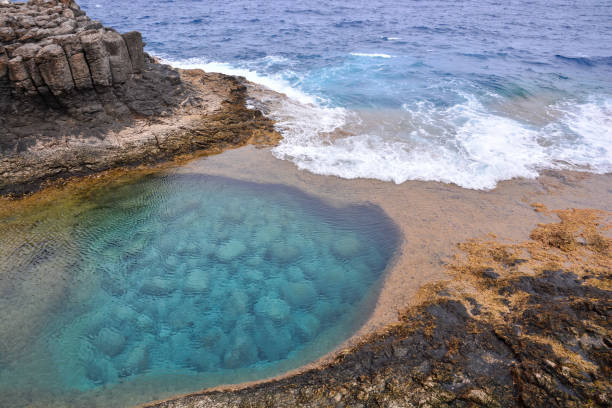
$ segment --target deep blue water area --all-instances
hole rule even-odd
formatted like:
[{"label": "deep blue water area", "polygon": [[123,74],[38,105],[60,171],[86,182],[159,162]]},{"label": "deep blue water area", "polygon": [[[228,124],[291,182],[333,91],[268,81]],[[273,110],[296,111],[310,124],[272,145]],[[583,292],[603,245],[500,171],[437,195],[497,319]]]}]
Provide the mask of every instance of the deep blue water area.
[{"label": "deep blue water area", "polygon": [[[151,176],[131,182],[95,189],[71,201],[63,222],[46,219],[51,236],[25,234],[19,261],[8,255],[1,268],[14,268],[18,263],[20,282],[26,277],[31,281],[20,297],[27,297],[27,305],[45,302],[50,306],[39,310],[40,317],[30,308],[5,312],[26,322],[38,319],[43,323],[22,340],[17,333],[3,333],[3,337],[27,346],[1,355],[4,367],[0,369],[0,406],[84,405],[116,406],[117,402],[103,402],[114,386],[131,404],[224,383],[235,383],[272,376],[312,361],[333,349],[358,329],[373,308],[384,273],[400,240],[397,228],[378,207],[363,204],[337,208],[293,188],[277,185],[257,184],[193,174]],[[56,282],[65,283],[61,291],[38,284],[37,274],[57,274]],[[5,222],[19,232],[30,231],[17,218]],[[60,225],[70,225],[65,235]],[[48,293],[56,291],[56,300]]]},{"label": "deep blue water area", "polygon": [[[83,0],[79,2],[90,15],[122,31],[141,30],[151,52],[175,65],[238,74],[287,94],[296,102],[277,106],[270,113],[286,139],[273,153],[309,171],[349,178],[362,177],[401,182],[408,180],[436,180],[479,189],[494,188],[498,181],[519,177],[535,178],[542,169],[568,169],[601,173],[612,171],[612,13],[612,2],[605,0],[481,0],[335,1],[307,0],[299,2],[281,1],[117,0]],[[343,137],[327,138],[328,133],[338,129]]]}]

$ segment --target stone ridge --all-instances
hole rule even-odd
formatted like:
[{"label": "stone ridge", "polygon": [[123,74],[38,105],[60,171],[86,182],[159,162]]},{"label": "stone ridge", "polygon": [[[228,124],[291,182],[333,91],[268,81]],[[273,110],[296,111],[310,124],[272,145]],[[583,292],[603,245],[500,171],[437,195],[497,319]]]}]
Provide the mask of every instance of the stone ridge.
[{"label": "stone ridge", "polygon": [[55,139],[73,134],[107,134],[109,128],[128,125],[136,116],[155,116],[167,114],[187,97],[187,90],[181,81],[177,71],[166,65],[158,64],[144,52],[141,33],[135,32],[121,34],[111,28],[105,28],[99,21],[91,20],[73,0],[31,0],[26,3],[0,4],[0,124],[7,131],[0,135],[0,154],[23,152],[40,141]]},{"label": "stone ridge", "polygon": [[16,96],[40,97],[49,105],[69,106],[70,102],[66,100],[72,90],[93,90],[104,94],[110,86],[124,83],[133,77],[142,73],[145,63],[141,33],[132,32],[121,35],[112,29],[104,28],[100,22],[89,19],[75,2],[64,0],[31,0],[27,3],[16,3],[1,6],[0,25],[0,80],[8,78],[9,91]]}]

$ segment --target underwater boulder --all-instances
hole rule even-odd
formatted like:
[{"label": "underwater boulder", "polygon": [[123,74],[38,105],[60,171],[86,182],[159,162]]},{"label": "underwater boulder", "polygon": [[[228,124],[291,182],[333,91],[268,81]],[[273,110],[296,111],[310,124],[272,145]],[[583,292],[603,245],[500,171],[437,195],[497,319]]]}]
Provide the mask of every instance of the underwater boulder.
[{"label": "underwater boulder", "polygon": [[330,322],[335,317],[336,313],[334,306],[331,302],[323,300],[317,302],[313,309],[312,313],[320,320],[318,321],[326,322]]},{"label": "underwater boulder", "polygon": [[248,366],[256,362],[258,357],[257,348],[252,342],[249,336],[240,333],[235,339],[224,355],[223,362],[223,366],[230,369]]},{"label": "underwater boulder", "polygon": [[110,362],[104,359],[98,359],[87,362],[85,368],[85,373],[88,379],[97,384],[104,384],[113,383],[117,381],[118,377],[118,373]]},{"label": "underwater boulder", "polygon": [[183,331],[171,335],[169,341],[171,349],[171,353],[173,361],[183,363],[187,362],[192,351],[192,343],[189,334]]},{"label": "underwater boulder", "polygon": [[233,322],[248,312],[250,304],[249,296],[243,291],[238,291],[233,293],[227,298],[223,304],[222,310],[223,316],[223,321],[231,321],[233,327]]},{"label": "underwater boulder", "polygon": [[211,348],[221,341],[225,335],[223,331],[218,327],[210,327],[208,330],[204,331],[200,338],[200,342],[202,346],[207,348]]},{"label": "underwater boulder", "polygon": [[288,280],[292,282],[299,282],[304,280],[305,278],[304,274],[301,268],[297,266],[290,266],[286,271],[286,275]]},{"label": "underwater boulder", "polygon": [[164,296],[168,295],[176,289],[172,285],[171,280],[156,276],[144,282],[140,288],[140,292],[147,295],[156,296]]},{"label": "underwater boulder", "polygon": [[220,361],[219,356],[204,349],[196,349],[189,355],[188,359],[187,364],[194,368],[197,372],[205,372],[212,371],[219,367]]},{"label": "underwater boulder", "polygon": [[266,296],[261,298],[255,303],[254,310],[256,314],[261,317],[270,319],[274,320],[278,322],[285,321],[288,317],[290,312],[290,308],[288,304],[281,299],[273,297]]},{"label": "underwater boulder", "polygon": [[254,243],[256,247],[264,246],[274,241],[279,238],[282,232],[281,228],[277,225],[269,224],[265,226],[257,230],[257,231],[254,235]]},{"label": "underwater boulder", "polygon": [[123,377],[138,374],[143,372],[148,368],[149,362],[149,352],[147,344],[140,344],[127,351],[125,356],[117,362],[115,366],[120,377]]},{"label": "underwater boulder", "polygon": [[202,270],[196,269],[188,272],[184,282],[183,289],[184,293],[202,293],[208,290],[209,286],[209,278],[207,273]]},{"label": "underwater boulder", "polygon": [[345,237],[338,240],[334,241],[331,247],[332,251],[336,257],[343,259],[350,259],[357,255],[361,249],[361,245],[358,239],[354,237]]},{"label": "underwater boulder", "polygon": [[317,287],[320,292],[329,297],[332,298],[340,296],[340,291],[347,279],[345,269],[337,265],[332,266],[332,267],[322,270],[317,281]]},{"label": "underwater boulder", "polygon": [[294,318],[294,325],[295,331],[304,341],[308,341],[313,339],[319,332],[320,326],[320,322],[313,314],[309,313],[298,313]]},{"label": "underwater boulder", "polygon": [[124,336],[117,332],[109,328],[106,327],[101,329],[97,336],[95,340],[95,344],[98,349],[105,354],[111,357],[115,356],[119,354],[123,351],[125,344],[125,340]]},{"label": "underwater boulder", "polygon": [[271,245],[266,254],[267,258],[279,263],[286,264],[293,263],[300,257],[301,253],[300,249],[296,245],[292,245],[285,243],[275,243]]},{"label": "underwater boulder", "polygon": [[140,314],[136,319],[136,327],[141,331],[150,332],[154,330],[155,326],[154,320],[145,314]]},{"label": "underwater boulder", "polygon": [[270,322],[266,322],[258,331],[255,335],[255,338],[260,355],[265,359],[269,361],[276,361],[286,357],[288,353],[292,350],[294,344],[292,338],[290,330],[286,327],[276,327]]},{"label": "underwater boulder", "polygon": [[242,255],[247,249],[243,242],[236,239],[231,239],[231,240],[221,245],[217,251],[216,255],[218,259],[224,262],[229,262],[238,257]]},{"label": "underwater boulder", "polygon": [[317,291],[312,283],[307,281],[300,282],[286,282],[281,288],[281,292],[284,299],[292,306],[298,308],[303,307],[307,307],[314,304],[317,298]]}]

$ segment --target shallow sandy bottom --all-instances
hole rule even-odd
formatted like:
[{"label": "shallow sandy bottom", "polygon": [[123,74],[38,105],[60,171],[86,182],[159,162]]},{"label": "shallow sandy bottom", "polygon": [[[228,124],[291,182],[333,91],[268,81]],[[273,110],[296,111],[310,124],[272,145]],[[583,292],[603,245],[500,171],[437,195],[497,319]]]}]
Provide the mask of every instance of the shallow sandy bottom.
[{"label": "shallow sandy bottom", "polygon": [[[456,244],[471,238],[480,238],[493,233],[501,241],[514,242],[528,239],[529,233],[537,224],[555,220],[548,215],[533,210],[532,203],[541,203],[550,209],[585,208],[612,210],[612,174],[599,175],[573,172],[547,172],[535,180],[517,179],[499,183],[496,189],[489,191],[472,190],[437,182],[410,181],[399,185],[393,183],[367,179],[349,180],[331,176],[322,176],[299,170],[290,162],[276,159],[269,150],[248,146],[218,155],[195,160],[173,171],[204,173],[263,183],[278,183],[290,185],[322,198],[337,206],[358,202],[368,202],[380,206],[399,226],[404,236],[404,240],[393,264],[389,271],[375,308],[370,318],[360,331],[339,348],[336,352],[358,342],[365,335],[397,321],[399,313],[416,302],[415,293],[424,284],[445,278],[444,265],[456,252]],[[307,367],[316,366],[329,359],[335,352]]]}]

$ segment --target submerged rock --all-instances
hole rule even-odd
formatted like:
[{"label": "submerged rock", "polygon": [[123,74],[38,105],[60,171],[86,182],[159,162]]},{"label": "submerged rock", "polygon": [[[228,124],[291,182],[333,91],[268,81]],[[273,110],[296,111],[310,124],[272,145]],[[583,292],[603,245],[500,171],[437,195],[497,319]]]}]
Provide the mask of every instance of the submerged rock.
[{"label": "submerged rock", "polygon": [[244,243],[236,239],[233,239],[220,246],[216,254],[220,260],[225,262],[229,262],[245,253],[247,249]]},{"label": "submerged rock", "polygon": [[317,299],[317,292],[313,284],[307,281],[300,282],[289,282],[282,286],[281,291],[283,298],[292,306],[298,308],[312,306]]},{"label": "submerged rock", "polygon": [[115,356],[119,354],[123,351],[125,344],[125,337],[119,333],[109,328],[102,328],[95,339],[95,344],[98,349],[105,354],[111,357]]},{"label": "submerged rock", "polygon": [[332,251],[337,257],[345,259],[350,259],[358,254],[361,248],[361,245],[358,239],[354,237],[345,237],[333,242],[331,247]]},{"label": "submerged rock", "polygon": [[126,352],[126,354],[115,366],[120,377],[134,375],[145,372],[149,365],[149,346],[146,344],[139,344]]},{"label": "submerged rock", "polygon": [[171,294],[175,289],[172,283],[171,279],[165,279],[161,277],[156,276],[144,282],[140,288],[140,292],[147,295],[156,296],[165,296]]},{"label": "submerged rock", "polygon": [[256,302],[254,308],[256,315],[262,317],[271,319],[275,321],[283,321],[287,319],[289,315],[290,311],[289,305],[284,301],[278,298],[270,297],[263,297]]},{"label": "submerged rock", "polygon": [[110,362],[104,359],[97,359],[91,361],[86,364],[85,370],[87,378],[93,382],[97,384],[111,384],[116,382],[118,378],[118,374],[116,370]]},{"label": "submerged rock", "polygon": [[187,293],[202,293],[208,290],[209,286],[209,280],[208,275],[205,271],[199,270],[193,270],[187,274],[184,283],[183,287],[183,291]]},{"label": "submerged rock", "polygon": [[224,355],[223,360],[223,366],[229,369],[247,366],[257,361],[258,355],[256,346],[255,346],[247,335],[240,335],[234,339],[234,340]]},{"label": "submerged rock", "polygon": [[266,255],[268,258],[276,262],[286,264],[291,263],[295,261],[300,257],[301,253],[300,249],[296,246],[285,243],[274,243],[267,252]]}]

